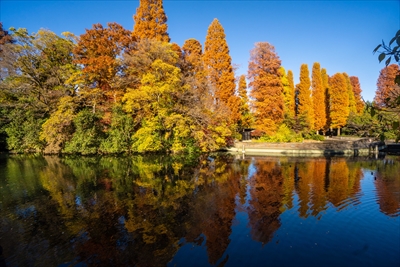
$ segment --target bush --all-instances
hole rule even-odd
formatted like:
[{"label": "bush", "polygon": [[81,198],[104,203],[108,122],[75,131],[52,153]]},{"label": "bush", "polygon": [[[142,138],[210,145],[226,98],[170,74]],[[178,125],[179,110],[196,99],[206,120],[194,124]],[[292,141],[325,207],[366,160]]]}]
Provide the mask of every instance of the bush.
[{"label": "bush", "polygon": [[282,124],[274,135],[266,135],[262,136],[259,140],[261,142],[301,142],[304,140],[300,134],[296,134],[293,130],[289,129],[285,124]]},{"label": "bush", "polygon": [[312,140],[321,141],[325,140],[324,136],[316,134],[317,133],[305,133],[307,134],[303,134],[304,139]]}]

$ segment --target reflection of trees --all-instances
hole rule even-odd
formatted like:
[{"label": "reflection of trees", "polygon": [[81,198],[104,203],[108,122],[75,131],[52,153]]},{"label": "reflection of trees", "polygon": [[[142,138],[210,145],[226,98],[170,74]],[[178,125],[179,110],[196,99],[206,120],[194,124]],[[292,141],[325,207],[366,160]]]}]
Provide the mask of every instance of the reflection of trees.
[{"label": "reflection of trees", "polygon": [[304,218],[308,216],[307,212],[309,208],[309,204],[311,195],[311,189],[310,185],[313,185],[314,166],[313,162],[308,161],[306,162],[298,162],[296,165],[297,173],[297,177],[295,177],[295,186],[299,199],[299,212],[300,216]]},{"label": "reflection of trees", "polygon": [[400,194],[399,196],[400,188],[400,175],[399,177],[400,162],[391,160],[385,160],[383,163],[379,164],[377,169],[376,176],[375,185],[377,192],[378,203],[381,211],[385,214],[394,217],[400,216]]},{"label": "reflection of trees", "polygon": [[314,165],[313,171],[312,190],[312,194],[310,200],[310,208],[312,211],[312,216],[317,216],[322,211],[326,209],[327,200],[326,196],[325,185],[325,181],[327,173],[327,159],[317,159],[309,163]]},{"label": "reflection of trees", "polygon": [[359,202],[360,180],[362,177],[362,172],[357,170],[353,168],[349,168],[345,158],[333,158],[329,167],[329,180],[328,199],[333,205],[337,207],[344,208],[351,203],[355,203]]},{"label": "reflection of trees", "polygon": [[249,216],[249,223],[252,227],[251,234],[253,239],[261,242],[264,244],[271,240],[275,231],[279,228],[281,224],[279,220],[279,217],[281,213],[282,201],[284,197],[283,179],[282,172],[280,165],[276,162],[260,161],[256,161],[254,164],[257,172],[250,178],[250,182],[251,187],[250,191],[251,199],[249,202],[248,212]]}]

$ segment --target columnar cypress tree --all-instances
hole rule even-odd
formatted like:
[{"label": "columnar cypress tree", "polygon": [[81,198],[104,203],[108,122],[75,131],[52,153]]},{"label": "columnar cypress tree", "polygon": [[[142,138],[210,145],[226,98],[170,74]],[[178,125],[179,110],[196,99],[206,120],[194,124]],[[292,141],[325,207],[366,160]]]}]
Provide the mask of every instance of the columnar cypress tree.
[{"label": "columnar cypress tree", "polygon": [[297,115],[299,119],[304,120],[307,126],[310,130],[314,128],[314,118],[312,101],[310,88],[311,84],[309,74],[308,65],[302,63],[300,71],[300,83],[296,85],[297,97]]},{"label": "columnar cypress tree", "polygon": [[[293,80],[291,83],[289,80],[285,70],[284,67],[281,66],[279,70],[280,72],[282,85],[283,87],[284,107],[284,114],[285,118],[290,118],[288,119],[294,118],[294,93],[292,89],[291,85],[293,85]],[[293,79],[293,76],[290,78]]]},{"label": "columnar cypress tree", "polygon": [[338,137],[340,134],[340,128],[346,124],[349,113],[349,98],[345,76],[341,73],[335,73],[330,80],[330,108],[331,128],[338,128]]},{"label": "columnar cypress tree", "polygon": [[284,109],[283,88],[279,69],[281,65],[281,61],[275,51],[275,47],[266,42],[260,42],[255,44],[255,48],[251,52],[248,70],[248,77],[250,81],[251,93],[250,93],[254,100],[254,108],[257,127],[268,134],[274,133],[283,120],[284,116]]},{"label": "columnar cypress tree", "polygon": [[[295,87],[294,83],[293,72],[290,70],[288,70],[287,77],[289,85],[290,91],[290,97],[287,103],[288,103],[289,116],[291,116],[291,118],[294,118],[295,114],[296,107],[295,104]],[[288,96],[289,98],[289,95]]]},{"label": "columnar cypress tree", "polygon": [[352,85],[354,96],[355,97],[357,114],[361,114],[363,112],[364,108],[364,101],[362,100],[361,93],[362,92],[358,77],[354,76],[350,76],[350,80]]},{"label": "columnar cypress tree", "polygon": [[240,112],[241,118],[240,116],[239,126],[242,128],[247,128],[251,127],[252,123],[252,117],[250,113],[249,102],[249,100],[247,94],[247,85],[245,77],[245,75],[241,75],[239,79],[238,86],[238,93],[241,100],[240,107]]},{"label": "columnar cypress tree", "polygon": [[132,35],[138,40],[143,39],[155,39],[159,41],[169,42],[170,40],[167,30],[168,27],[166,23],[167,21],[167,17],[165,13],[163,8],[163,4],[162,0],[140,0],[140,4],[136,11],[136,13],[133,17],[135,23]]},{"label": "columnar cypress tree", "polygon": [[350,79],[350,78],[347,73],[343,73],[344,76],[346,80],[346,83],[349,100],[349,113],[353,113],[356,114],[357,112],[356,103],[352,86]]},{"label": "columnar cypress tree", "polygon": [[324,96],[325,108],[326,123],[324,126],[324,130],[328,130],[330,127],[330,92],[329,77],[325,68],[322,68],[321,72],[321,76],[323,87]]},{"label": "columnar cypress tree", "polygon": [[208,29],[205,44],[205,49],[203,57],[204,64],[210,86],[211,86],[216,105],[222,104],[228,106],[231,111],[231,118],[235,123],[239,118],[238,108],[240,100],[235,94],[235,89],[236,89],[234,73],[229,52],[228,44],[227,44],[225,36],[224,29],[217,19],[214,19]]},{"label": "columnar cypress tree", "polygon": [[320,65],[317,61],[313,64],[312,75],[312,98],[314,113],[314,128],[317,132],[322,129],[323,129],[326,124],[326,110],[325,95],[322,78],[321,73]]}]

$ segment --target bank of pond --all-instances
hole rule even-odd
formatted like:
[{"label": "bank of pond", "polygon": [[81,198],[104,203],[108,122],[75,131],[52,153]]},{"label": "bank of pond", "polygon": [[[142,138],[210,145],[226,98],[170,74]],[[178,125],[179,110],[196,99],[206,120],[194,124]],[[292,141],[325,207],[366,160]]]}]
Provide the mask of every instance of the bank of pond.
[{"label": "bank of pond", "polygon": [[273,157],[211,153],[192,157],[181,155],[160,155],[102,156],[91,157],[73,156],[15,155],[0,154],[0,244],[3,250],[3,258],[7,266],[384,266],[400,266],[400,238],[400,157],[388,155],[377,157]]}]

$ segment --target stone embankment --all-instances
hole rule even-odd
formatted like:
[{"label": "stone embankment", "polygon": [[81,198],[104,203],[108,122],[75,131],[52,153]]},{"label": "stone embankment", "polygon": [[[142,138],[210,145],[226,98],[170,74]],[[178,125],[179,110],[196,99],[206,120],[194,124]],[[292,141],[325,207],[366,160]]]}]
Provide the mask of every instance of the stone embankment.
[{"label": "stone embankment", "polygon": [[237,154],[238,153],[249,155],[282,155],[305,156],[319,156],[342,155],[354,156],[363,155],[368,155],[372,153],[377,153],[386,148],[385,143],[376,141],[368,138],[330,138],[323,141],[306,141],[299,143],[270,143],[249,141],[239,142],[235,142],[234,146],[227,149],[229,152]]}]

